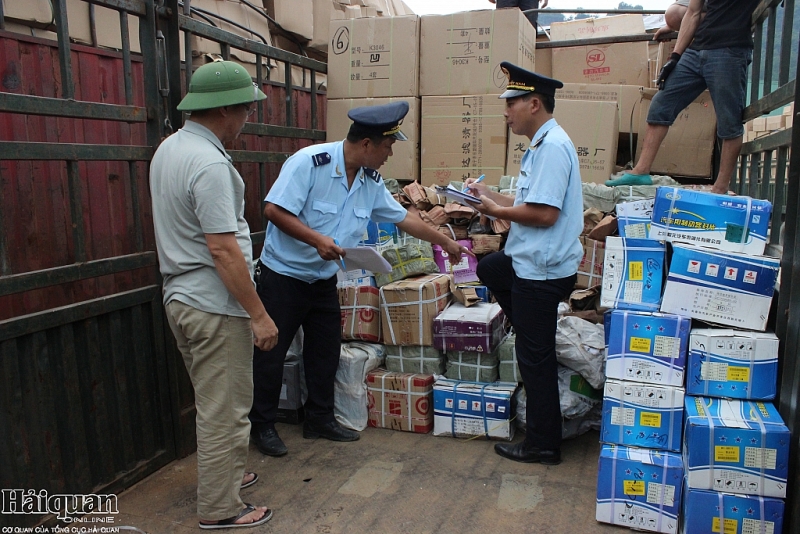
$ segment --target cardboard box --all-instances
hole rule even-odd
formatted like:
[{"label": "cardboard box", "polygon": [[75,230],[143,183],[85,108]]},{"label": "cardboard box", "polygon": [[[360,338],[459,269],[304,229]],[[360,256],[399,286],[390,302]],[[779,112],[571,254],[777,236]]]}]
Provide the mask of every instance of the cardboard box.
[{"label": "cardboard box", "polygon": [[433,346],[433,322],[435,317],[446,307],[450,300],[450,276],[442,274],[430,274],[391,283],[380,288],[382,330],[385,343],[395,345]]},{"label": "cardboard box", "polygon": [[456,302],[439,314],[434,320],[433,330],[434,334],[434,347],[440,350],[455,351],[466,351],[486,353],[493,353],[505,335],[504,324],[505,316],[499,304],[495,303],[491,304],[480,302],[472,306],[468,307]]},{"label": "cardboard box", "polygon": [[368,422],[369,426],[418,433],[427,433],[431,431],[433,424],[433,413],[431,409],[432,395],[432,389],[434,380],[433,375],[391,372],[384,369],[375,369],[366,375],[369,418]]},{"label": "cardboard box", "polygon": [[613,172],[616,160],[619,126],[618,108],[616,102],[605,102],[570,100],[556,102],[554,117],[571,139],[576,149],[580,166],[581,182],[604,184]]},{"label": "cardboard box", "polygon": [[550,26],[550,37],[551,41],[575,40],[605,37],[626,36],[641,34],[645,33],[643,16],[634,14],[624,14],[626,15],[607,16],[581,19],[563,22],[553,22]]},{"label": "cardboard box", "polygon": [[552,77],[552,49],[548,48],[536,48],[534,53],[535,57],[535,69],[536,73],[549,77]]},{"label": "cardboard box", "polygon": [[314,8],[312,0],[263,0],[263,7],[267,12],[285,31],[290,32],[308,40],[312,39],[314,32],[314,22],[313,18]]},{"label": "cardboard box", "polygon": [[531,141],[526,136],[514,134],[509,128],[507,132],[508,137],[507,140],[505,175],[516,177],[520,175],[521,161],[522,157],[530,145]]},{"label": "cardboard box", "polygon": [[565,83],[618,84],[640,86],[645,87],[649,86],[648,48],[647,42],[631,42],[625,43],[554,48],[552,60],[553,68],[553,77]]},{"label": "cardboard box", "polygon": [[618,230],[620,237],[640,239],[646,239],[649,235],[654,203],[654,199],[646,199],[637,201],[620,203],[616,205],[616,212],[617,216]]},{"label": "cardboard box", "polygon": [[442,352],[431,347],[421,346],[401,346],[385,345],[386,350],[385,365],[389,371],[405,373],[417,373],[442,375],[445,371],[445,366],[446,358]]},{"label": "cardboard box", "polygon": [[768,118],[762,116],[756,118],[751,121],[752,125],[752,130],[758,132],[764,132],[768,131],[766,125],[766,119]]},{"label": "cardboard box", "polygon": [[606,376],[611,378],[664,385],[683,387],[691,322],[688,318],[677,315],[628,311],[615,309],[606,313],[604,322],[606,342]]},{"label": "cardboard box", "polygon": [[[448,254],[438,245],[433,245],[434,259],[441,272],[451,275],[456,283],[460,283],[475,282],[479,281],[476,271],[478,262],[476,258],[463,253],[458,264],[451,264]],[[461,245],[472,251],[472,242],[467,239],[456,241]]]},{"label": "cardboard box", "polygon": [[602,445],[598,466],[596,510],[596,521],[647,531],[677,534],[682,499],[684,468],[679,454],[611,445]]},{"label": "cardboard box", "polygon": [[434,383],[433,391],[434,403],[434,436],[449,436],[461,438],[479,436],[484,436],[488,439],[509,440],[513,439],[515,427],[511,420],[515,412],[513,397],[518,384],[500,383],[486,385],[441,378]]},{"label": "cardboard box", "polygon": [[683,454],[689,488],[782,498],[786,497],[790,441],[790,433],[773,404],[743,400],[730,400],[701,397],[686,397],[686,422]]},{"label": "cardboard box", "polygon": [[279,400],[277,416],[276,417],[277,421],[292,424],[297,424],[303,421],[303,408],[301,388],[301,373],[302,373],[300,361],[296,360],[292,361],[286,361],[284,365],[281,390]]},{"label": "cardboard box", "polygon": [[694,328],[691,332],[687,369],[686,393],[693,395],[758,400],[770,400],[775,397],[777,386],[779,340],[774,333],[762,333],[723,329]]},{"label": "cardboard box", "polygon": [[682,514],[682,533],[705,532],[722,532],[726,534],[777,533],[783,532],[784,502],[779,499],[754,497],[687,488],[684,493],[685,504]]},{"label": "cardboard box", "polygon": [[507,128],[504,117],[505,102],[494,95],[475,95],[471,96],[422,97],[421,169],[421,183],[426,186],[447,185],[452,181],[487,175],[484,181],[487,185],[498,185],[505,166],[506,154],[506,134]]},{"label": "cardboard box", "polygon": [[649,237],[654,239],[693,244],[725,251],[758,255],[763,254],[765,248],[772,206],[769,201],[742,196],[721,195],[707,192],[670,187],[658,187],[656,192]]},{"label": "cardboard box", "polygon": [[684,412],[684,388],[669,386],[661,386],[617,380],[608,378],[605,384],[601,429],[601,441],[607,443],[679,452],[681,448],[681,436]]},{"label": "cardboard box", "polygon": [[337,288],[341,288],[349,286],[367,286],[378,287],[372,272],[364,269],[355,269],[357,270],[345,271],[337,270]]},{"label": "cardboard box", "polygon": [[501,9],[458,12],[446,15],[428,15],[422,17],[420,45],[420,96],[446,95],[499,94],[505,90],[507,78],[498,65],[503,61],[508,61],[530,71],[534,71],[535,30],[521,11],[514,9]]},{"label": "cardboard box", "polygon": [[[691,104],[678,115],[661,145],[651,168],[651,174],[657,174],[702,177],[711,177],[713,151],[716,138],[716,116],[709,92],[705,91]],[[642,134],[646,128],[646,120],[650,105],[650,100],[645,98],[641,101],[639,130]],[[636,151],[636,160],[640,159],[645,135],[639,135]]]},{"label": "cardboard box", "polygon": [[327,141],[340,141],[346,137],[352,122],[346,114],[353,108],[364,106],[368,107],[386,104],[398,101],[406,101],[409,105],[409,111],[402,123],[401,130],[408,137],[408,141],[396,142],[392,145],[392,155],[378,170],[384,178],[389,178],[403,180],[419,180],[420,124],[420,112],[421,106],[420,99],[412,97],[389,97],[385,98],[366,98],[331,100],[327,100]]},{"label": "cardboard box", "polygon": [[419,18],[414,16],[399,17],[379,17],[344,20],[334,20],[330,22],[330,43],[328,57],[328,99],[380,97],[418,97],[419,49]]},{"label": "cardboard box", "polygon": [[585,236],[580,236],[579,238],[583,246],[584,252],[577,274],[576,288],[580,288],[584,289],[600,285],[602,282],[603,266],[605,255],[605,243],[591,239]]},{"label": "cardboard box", "polygon": [[639,104],[642,97],[641,93],[642,87],[630,85],[597,84],[565,83],[563,88],[556,90],[556,100],[571,100],[617,102],[618,108],[619,133],[639,133]]},{"label": "cardboard box", "polygon": [[761,256],[750,256],[732,253],[725,253],[703,248],[683,245],[674,245],[661,311],[683,315],[713,323],[745,329],[765,331],[780,264],[778,259]]},{"label": "cardboard box", "polygon": [[380,297],[378,288],[367,285],[359,286],[346,286],[338,289],[341,318],[342,340],[356,340],[380,343],[381,339],[379,312]]},{"label": "cardboard box", "polygon": [[766,118],[766,127],[768,131],[780,130],[785,128],[785,116],[781,115],[777,115],[775,116],[770,116]]},{"label": "cardboard box", "polygon": [[343,20],[345,18],[345,10],[344,6],[335,0],[313,0],[313,34],[308,46],[317,50],[327,53],[330,39],[330,20]]},{"label": "cardboard box", "polygon": [[646,311],[658,311],[661,300],[661,294],[665,261],[665,244],[652,240],[634,239],[615,237],[607,237],[606,242],[606,251],[604,260],[603,275],[600,306],[604,307]]}]

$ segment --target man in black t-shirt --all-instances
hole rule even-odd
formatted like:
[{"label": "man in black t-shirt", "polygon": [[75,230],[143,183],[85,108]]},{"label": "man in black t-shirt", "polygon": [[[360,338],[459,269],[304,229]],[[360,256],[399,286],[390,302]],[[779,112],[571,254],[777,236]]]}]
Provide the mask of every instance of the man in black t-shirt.
[{"label": "man in black t-shirt", "polygon": [[678,114],[699,96],[704,90],[708,88],[717,116],[717,136],[723,140],[719,171],[711,191],[726,194],[742,145],[743,128],[742,117],[744,108],[747,79],[747,68],[752,58],[753,44],[751,26],[752,15],[760,0],[707,0],[705,17],[701,17],[704,0],[690,0],[686,14],[683,19],[674,51],[662,68],[657,81],[660,91],[654,96],[648,114],[642,153],[638,162],[630,172],[617,179],[608,181],[605,185],[651,185],[650,168],[668,131]]}]

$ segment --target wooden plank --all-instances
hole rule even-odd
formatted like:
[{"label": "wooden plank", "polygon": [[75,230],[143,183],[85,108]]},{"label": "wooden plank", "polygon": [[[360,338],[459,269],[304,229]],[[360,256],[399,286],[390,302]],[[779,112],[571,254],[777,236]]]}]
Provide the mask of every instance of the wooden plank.
[{"label": "wooden plank", "polygon": [[62,143],[56,144],[32,142],[12,142],[0,141],[0,160],[14,159],[19,160],[58,160],[81,161],[150,161],[155,150],[151,147],[145,146],[111,145],[94,145],[78,143]]},{"label": "wooden plank", "polygon": [[143,107],[115,105],[44,97],[0,92],[0,111],[30,115],[61,116],[65,117],[104,120],[135,122],[147,122],[147,110]]}]

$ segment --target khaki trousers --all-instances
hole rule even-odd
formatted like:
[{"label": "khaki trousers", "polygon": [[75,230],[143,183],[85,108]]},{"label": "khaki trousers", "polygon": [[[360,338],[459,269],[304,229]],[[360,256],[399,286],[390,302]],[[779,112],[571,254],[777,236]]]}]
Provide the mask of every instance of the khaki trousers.
[{"label": "khaki trousers", "polygon": [[195,392],[198,478],[197,511],[200,519],[210,521],[226,519],[238,515],[245,506],[239,496],[248,451],[250,427],[248,416],[253,400],[253,377],[252,366],[253,344],[250,319],[204,312],[178,301],[172,301],[166,305],[168,323],[176,339]]}]

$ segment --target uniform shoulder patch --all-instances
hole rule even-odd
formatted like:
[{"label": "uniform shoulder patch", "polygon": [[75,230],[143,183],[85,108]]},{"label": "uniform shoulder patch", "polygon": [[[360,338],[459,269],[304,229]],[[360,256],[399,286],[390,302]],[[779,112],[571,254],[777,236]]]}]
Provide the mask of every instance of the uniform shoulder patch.
[{"label": "uniform shoulder patch", "polygon": [[315,167],[331,163],[332,159],[331,155],[327,152],[322,152],[312,156],[312,160]]},{"label": "uniform shoulder patch", "polygon": [[377,183],[381,183],[382,177],[378,171],[377,170],[364,167],[364,174],[371,179]]},{"label": "uniform shoulder patch", "polygon": [[535,148],[542,144],[542,143],[549,132],[549,129],[546,133],[545,131],[544,133],[532,146],[531,144],[531,148]]}]

